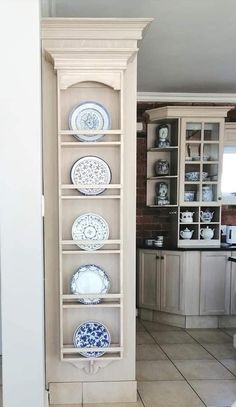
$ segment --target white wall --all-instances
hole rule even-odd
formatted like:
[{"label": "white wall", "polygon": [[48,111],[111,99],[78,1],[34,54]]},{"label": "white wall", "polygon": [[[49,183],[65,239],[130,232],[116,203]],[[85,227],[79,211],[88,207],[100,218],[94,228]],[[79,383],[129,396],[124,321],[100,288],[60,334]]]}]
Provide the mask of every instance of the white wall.
[{"label": "white wall", "polygon": [[41,212],[41,171],[40,64],[39,0],[6,0],[1,2],[1,62],[0,67],[1,79],[0,102],[0,152],[1,240],[1,286],[2,310],[3,379],[3,407],[42,407],[44,402],[43,305],[42,227]]}]

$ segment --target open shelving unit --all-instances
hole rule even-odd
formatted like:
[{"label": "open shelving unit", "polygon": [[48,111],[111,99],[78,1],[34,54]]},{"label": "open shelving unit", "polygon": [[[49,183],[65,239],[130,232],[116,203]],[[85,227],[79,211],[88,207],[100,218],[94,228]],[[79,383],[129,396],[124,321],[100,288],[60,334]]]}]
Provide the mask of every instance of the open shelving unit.
[{"label": "open shelving unit", "polygon": [[[60,356],[62,361],[67,362],[72,360],[74,364],[83,361],[90,365],[99,364],[102,360],[111,361],[123,358],[123,235],[123,139],[124,135],[123,126],[123,102],[122,73],[120,73],[120,83],[114,89],[99,82],[98,74],[94,73],[93,82],[74,83],[65,88],[63,78],[63,72],[58,75],[58,96],[57,100],[58,120],[58,166],[59,236],[60,310]],[[105,295],[88,294],[79,296],[71,294],[69,290],[69,281],[78,266],[83,264],[81,257],[86,258],[86,263],[100,265],[102,256],[110,259],[115,255],[118,259],[115,272],[110,269],[108,260],[105,270],[111,280],[111,292]],[[91,96],[93,101],[97,102],[105,106],[111,117],[112,129],[108,130],[91,130],[75,131],[67,129],[69,113],[72,108],[85,100],[91,100]],[[105,324],[111,334],[111,346],[104,348],[98,348],[97,351],[105,351],[104,355],[97,358],[93,357],[86,358],[79,353],[90,350],[82,348],[75,348],[72,343],[74,328],[87,320],[94,320]],[[70,171],[75,161],[84,156],[98,156],[107,162],[111,170],[112,176],[111,185],[75,185],[70,182]],[[92,212],[100,215],[108,222],[110,234],[109,239],[104,241],[90,240],[75,241],[71,239],[71,227],[75,218],[86,212]],[[77,189],[86,187],[107,189],[100,195],[83,195]],[[96,141],[80,141],[74,135],[84,134],[88,135],[101,134],[103,137]],[[99,250],[83,250],[77,246],[82,244],[99,243],[103,245]],[[82,304],[78,300],[86,297],[102,299],[98,304]]]}]

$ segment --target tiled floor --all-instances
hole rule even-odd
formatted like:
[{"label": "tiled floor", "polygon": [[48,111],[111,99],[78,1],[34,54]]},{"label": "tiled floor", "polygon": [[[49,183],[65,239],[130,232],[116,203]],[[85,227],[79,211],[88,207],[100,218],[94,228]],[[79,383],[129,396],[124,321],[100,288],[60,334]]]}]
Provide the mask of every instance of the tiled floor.
[{"label": "tiled floor", "polygon": [[157,323],[137,320],[137,373],[139,402],[131,405],[137,407],[196,407],[200,406],[219,407],[229,407],[236,399],[236,349],[232,346],[235,330],[213,329],[192,329],[186,330]]},{"label": "tiled floor", "polygon": [[[214,407],[229,407],[236,399],[236,350],[233,346],[233,335],[236,331],[232,329],[192,329],[186,330],[158,323],[137,320],[137,363],[136,367],[138,386],[138,403],[90,404],[84,404],[84,407],[199,407],[203,406]],[[70,407],[82,407],[77,405],[70,405]],[[69,407],[60,405],[51,407]]]}]

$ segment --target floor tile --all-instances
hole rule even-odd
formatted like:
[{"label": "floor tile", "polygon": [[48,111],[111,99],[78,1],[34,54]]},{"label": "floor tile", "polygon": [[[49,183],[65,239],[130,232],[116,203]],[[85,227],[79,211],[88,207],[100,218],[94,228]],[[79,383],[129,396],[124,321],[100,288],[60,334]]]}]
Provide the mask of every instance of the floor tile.
[{"label": "floor tile", "polygon": [[168,380],[184,380],[182,376],[178,371],[173,364],[173,363],[168,360],[160,360],[158,361],[138,361],[136,364],[136,379],[139,381],[147,381]]},{"label": "floor tile", "polygon": [[183,344],[196,343],[194,339],[187,333],[183,331],[166,331],[168,332],[163,331],[161,332],[152,332],[152,335],[159,344]]},{"label": "floor tile", "polygon": [[145,327],[143,325],[138,318],[137,320],[136,318],[136,332],[145,331],[146,331]]},{"label": "floor tile", "polygon": [[177,360],[184,360],[213,359],[213,358],[201,345],[195,344],[170,344],[166,345],[161,345],[161,347],[164,351],[168,355],[170,359]]},{"label": "floor tile", "polygon": [[224,331],[226,334],[227,334],[231,336],[232,338],[236,333],[236,329],[234,328],[224,328],[220,330]]},{"label": "floor tile", "polygon": [[220,359],[232,359],[236,358],[236,350],[233,346],[232,344],[204,344],[204,346],[215,358]]},{"label": "floor tile", "polygon": [[220,362],[225,366],[235,375],[236,375],[236,359],[221,359]]},{"label": "floor tile", "polygon": [[154,382],[138,382],[138,388],[140,395],[145,407],[200,407],[204,405],[193,390],[191,388],[185,381],[158,381]]},{"label": "floor tile", "polygon": [[137,345],[146,344],[151,344],[151,343],[155,344],[155,342],[151,335],[147,332],[144,332],[140,331],[136,333],[136,341]]},{"label": "floor tile", "polygon": [[141,345],[137,345],[136,352],[136,359],[137,361],[142,360],[160,360],[167,359],[167,357],[157,344],[145,344]]},{"label": "floor tile", "polygon": [[187,380],[197,380],[218,379],[236,379],[233,375],[216,360],[176,360],[175,364],[179,370]]},{"label": "floor tile", "polygon": [[[144,406],[139,396],[138,397],[138,401],[135,403],[108,403],[110,404],[106,403],[97,403],[93,404],[89,403],[89,404],[87,403],[83,404],[83,407],[110,407],[108,406],[115,407],[144,407]],[[63,407],[65,406],[60,406]],[[72,405],[71,407],[73,407]]]},{"label": "floor tile", "polygon": [[162,324],[157,322],[143,321],[142,321],[145,328],[151,332],[160,331],[177,331],[182,329],[180,328],[169,325]]},{"label": "floor tile", "polygon": [[236,380],[202,380],[198,381],[198,380],[190,381],[191,385],[207,406],[213,407],[221,407],[230,406],[236,399]]},{"label": "floor tile", "polygon": [[195,339],[202,344],[217,344],[228,343],[232,343],[232,339],[230,336],[223,332],[217,329],[190,329],[186,331]]}]

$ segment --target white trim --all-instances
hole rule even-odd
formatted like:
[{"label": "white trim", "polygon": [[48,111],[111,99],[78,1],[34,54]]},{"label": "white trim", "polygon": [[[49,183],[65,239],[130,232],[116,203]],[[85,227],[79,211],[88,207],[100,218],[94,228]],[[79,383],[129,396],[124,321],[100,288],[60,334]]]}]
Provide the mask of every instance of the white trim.
[{"label": "white trim", "polygon": [[138,92],[137,97],[137,101],[148,102],[190,102],[197,102],[202,103],[200,102],[213,103],[236,103],[236,93],[185,93],[163,92]]},{"label": "white trim", "polygon": [[56,4],[55,0],[40,0],[42,1],[41,6],[41,13],[43,17],[56,17]]}]

